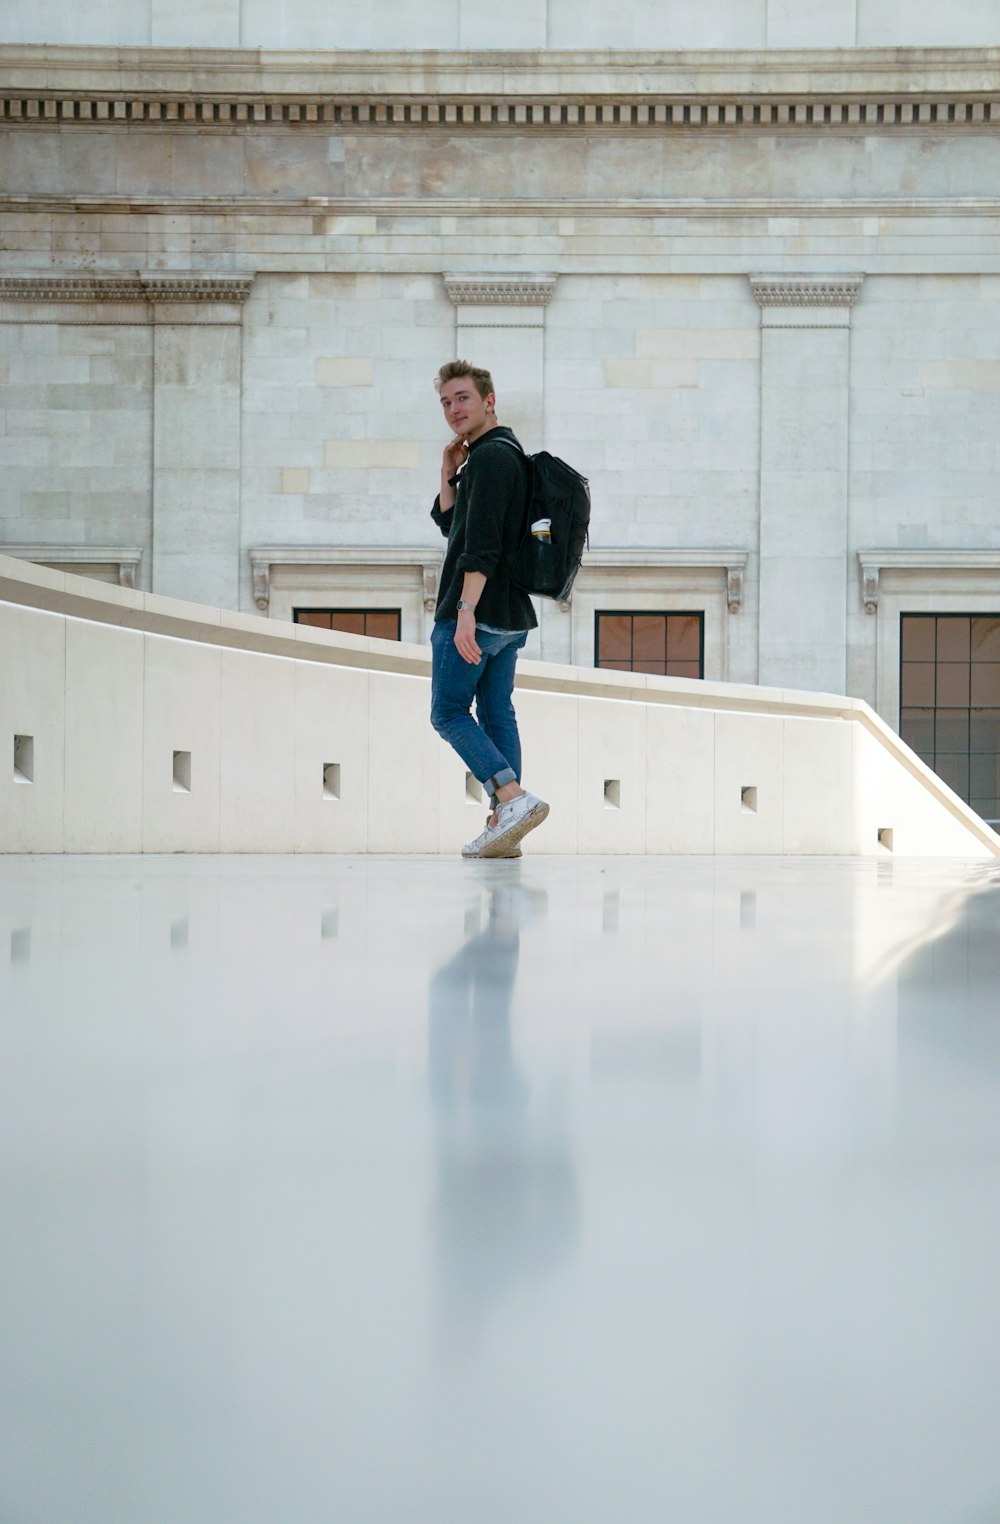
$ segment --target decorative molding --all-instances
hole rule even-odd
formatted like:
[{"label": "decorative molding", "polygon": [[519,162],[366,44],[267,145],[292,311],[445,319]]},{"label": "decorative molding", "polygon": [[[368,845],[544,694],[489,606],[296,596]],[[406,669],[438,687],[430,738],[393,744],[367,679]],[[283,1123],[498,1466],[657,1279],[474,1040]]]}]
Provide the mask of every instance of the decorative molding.
[{"label": "decorative molding", "polygon": [[761,308],[782,307],[808,308],[821,307],[853,307],[859,297],[864,281],[864,274],[830,276],[805,274],[750,274],[749,279],[755,299]]},{"label": "decorative molding", "polygon": [[0,554],[35,563],[78,566],[95,565],[118,565],[119,586],[134,589],[137,572],[142,558],[142,551],[139,547],[87,546],[60,544],[0,544]]},{"label": "decorative molding", "polygon": [[114,303],[201,302],[242,304],[250,295],[254,274],[202,276],[187,272],[138,272],[134,274],[75,273],[38,275],[26,274],[0,276],[0,301],[29,302]]},{"label": "decorative molding", "polygon": [[876,614],[880,592],[880,573],[885,570],[948,572],[946,571],[973,573],[987,571],[1000,572],[1000,549],[937,550],[929,548],[903,549],[863,550],[858,552],[861,581],[861,594],[866,614]]},{"label": "decorative molding", "polygon": [[759,197],[632,197],[610,198],[400,197],[266,196],[192,196],[15,192],[0,195],[0,213],[51,213],[57,215],[195,215],[222,218],[247,215],[274,217],[310,215],[344,217],[412,216],[539,217],[645,217],[691,219],[796,217],[827,218],[1000,217],[1000,197],[819,197],[813,200]]},{"label": "decorative molding", "polygon": [[647,132],[709,130],[993,132],[1000,123],[1000,48],[916,48],[629,50],[606,48],[587,50],[267,50],[0,44],[0,120],[17,126],[198,132],[370,130],[395,133],[416,130]]},{"label": "decorative molding", "polygon": [[221,302],[243,304],[250,295],[254,274],[242,274],[205,276],[194,273],[168,272],[148,272],[138,276],[150,302]]},{"label": "decorative molding", "polygon": [[624,547],[611,549],[594,549],[586,551],[581,576],[589,569],[601,570],[616,569],[623,573],[653,569],[687,569],[692,570],[719,569],[725,571],[727,586],[727,601],[730,613],[739,613],[743,605],[744,578],[749,551],[734,549],[669,549],[638,547]]},{"label": "decorative molding", "polygon": [[146,295],[136,276],[51,274],[46,276],[12,275],[0,276],[0,300],[26,302],[141,302],[146,300]]},{"label": "decorative molding", "polygon": [[1000,93],[901,98],[893,94],[855,95],[846,99],[803,91],[797,99],[771,98],[751,90],[734,98],[701,97],[692,91],[684,100],[621,92],[613,96],[578,95],[520,100],[496,93],[469,99],[457,91],[444,98],[415,99],[402,92],[395,98],[381,91],[362,100],[260,91],[254,99],[236,99],[216,93],[83,90],[77,94],[8,88],[0,96],[0,121],[15,126],[101,127],[122,129],[221,130],[286,127],[363,128],[386,131],[433,129],[596,131],[742,130],[859,131],[995,129],[1000,122]]},{"label": "decorative molding", "polygon": [[557,275],[514,274],[501,276],[486,274],[471,275],[444,273],[445,290],[455,306],[493,306],[546,307],[555,291]]},{"label": "decorative molding", "polygon": [[378,568],[384,571],[388,567],[420,570],[422,581],[423,604],[426,610],[432,612],[436,606],[440,571],[443,559],[443,553],[424,547],[402,546],[398,547],[277,545],[251,548],[249,552],[252,570],[254,602],[259,610],[266,613],[269,607],[272,569],[282,567],[301,567]]}]

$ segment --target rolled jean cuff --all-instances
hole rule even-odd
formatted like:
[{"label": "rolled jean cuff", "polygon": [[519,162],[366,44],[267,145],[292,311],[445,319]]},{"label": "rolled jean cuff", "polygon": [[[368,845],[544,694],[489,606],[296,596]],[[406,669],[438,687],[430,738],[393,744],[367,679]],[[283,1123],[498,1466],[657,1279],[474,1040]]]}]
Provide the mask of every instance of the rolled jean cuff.
[{"label": "rolled jean cuff", "polygon": [[494,798],[498,793],[499,789],[510,783],[517,783],[517,776],[513,769],[509,767],[482,781],[484,787]]}]

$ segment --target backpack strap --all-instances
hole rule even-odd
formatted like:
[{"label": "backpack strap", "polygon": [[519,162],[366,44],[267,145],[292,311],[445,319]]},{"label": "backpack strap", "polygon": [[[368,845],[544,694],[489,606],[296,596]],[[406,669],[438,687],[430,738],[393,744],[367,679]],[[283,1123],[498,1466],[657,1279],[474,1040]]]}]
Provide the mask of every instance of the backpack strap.
[{"label": "backpack strap", "polygon": [[527,458],[527,453],[519,443],[514,439],[507,438],[506,436],[500,436],[500,438],[494,442],[504,443],[514,448],[525,458]]}]

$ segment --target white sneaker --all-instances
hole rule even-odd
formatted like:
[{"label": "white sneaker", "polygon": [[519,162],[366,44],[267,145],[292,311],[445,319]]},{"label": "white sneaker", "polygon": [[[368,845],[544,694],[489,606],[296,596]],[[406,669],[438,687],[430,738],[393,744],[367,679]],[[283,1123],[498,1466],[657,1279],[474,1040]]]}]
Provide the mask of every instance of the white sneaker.
[{"label": "white sneaker", "polygon": [[544,822],[549,812],[549,805],[531,793],[527,792],[499,806],[497,824],[493,827],[488,826],[477,841],[479,858],[505,857],[510,856],[526,834]]},{"label": "white sneaker", "polygon": [[[490,838],[493,830],[489,823],[491,817],[487,817],[486,829],[473,841],[464,846],[461,854],[464,859],[476,859],[480,857],[484,846]],[[493,855],[511,858],[519,858],[523,855],[519,846],[514,845],[514,849]]]}]

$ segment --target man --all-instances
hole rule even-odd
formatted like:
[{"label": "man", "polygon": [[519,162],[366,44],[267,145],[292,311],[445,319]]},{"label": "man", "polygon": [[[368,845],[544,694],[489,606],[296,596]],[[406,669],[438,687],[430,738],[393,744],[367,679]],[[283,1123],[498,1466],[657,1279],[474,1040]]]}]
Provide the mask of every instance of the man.
[{"label": "man", "polygon": [[[448,539],[432,636],[432,726],[456,751],[490,796],[492,811],[483,834],[463,849],[464,858],[519,857],[521,838],[545,820],[550,806],[521,787],[521,747],[512,697],[517,654],[537,620],[529,597],[510,582],[510,566],[523,529],[528,475],[524,454],[512,431],[496,421],[494,386],[489,372],[458,359],[441,367],[435,382],[446,422],[454,436],[443,452],[440,492],[431,515]],[[469,712],[475,697],[476,719]]]}]

